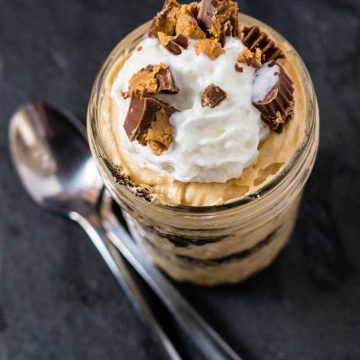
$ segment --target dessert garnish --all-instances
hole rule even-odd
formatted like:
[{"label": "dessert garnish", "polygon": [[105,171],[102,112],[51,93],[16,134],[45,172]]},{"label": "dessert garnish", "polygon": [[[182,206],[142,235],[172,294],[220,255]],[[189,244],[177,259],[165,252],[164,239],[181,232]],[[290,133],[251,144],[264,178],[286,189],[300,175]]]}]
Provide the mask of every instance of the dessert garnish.
[{"label": "dessert garnish", "polygon": [[215,107],[219,104],[227,97],[227,93],[220,88],[220,87],[213,84],[210,84],[204,91],[202,95],[201,102],[202,107],[206,107],[207,106],[211,108]]},{"label": "dessert garnish", "polygon": [[195,51],[197,55],[203,54],[210,58],[211,60],[215,60],[221,55],[225,52],[221,45],[217,40],[213,39],[201,39],[194,44]]},{"label": "dessert garnish", "polygon": [[165,102],[155,98],[144,96],[139,92],[131,92],[131,98],[128,112],[124,124],[124,128],[127,135],[131,141],[138,140],[143,145],[149,144],[154,152],[154,153],[158,155],[168,148],[172,140],[172,129],[168,118],[177,110]]},{"label": "dessert garnish", "polygon": [[132,76],[129,82],[129,92],[121,94],[125,98],[131,97],[129,108],[124,124],[125,131],[130,141],[136,140],[144,146],[149,145],[155,155],[159,155],[169,147],[173,138],[173,131],[168,118],[177,110],[165,102],[154,97],[154,95],[159,93],[170,94],[176,94],[179,90],[175,83],[169,67],[162,63],[159,65],[149,65],[139,71]]},{"label": "dessert garnish", "polygon": [[[258,108],[261,112],[261,118],[269,127],[272,131],[281,132],[285,123],[290,119],[293,114],[294,104],[294,92],[293,83],[281,65],[274,63],[262,65],[269,68],[275,67],[275,76],[277,76],[276,83],[266,95],[263,99],[253,101],[254,106]],[[257,72],[268,70],[264,68],[259,68]]]},{"label": "dessert garnish", "polygon": [[171,72],[169,68],[166,66],[167,67],[162,67],[157,73],[155,76],[158,82],[158,91],[159,93],[170,94],[175,94],[179,92],[179,90],[177,86],[176,85]]},{"label": "dessert garnish", "polygon": [[205,33],[200,27],[196,19],[198,8],[196,3],[192,3],[190,4],[181,6],[178,17],[175,30],[177,35],[180,34],[192,39],[201,39],[206,37]]},{"label": "dessert garnish", "polygon": [[285,56],[281,49],[276,46],[274,41],[270,39],[266,33],[260,30],[259,26],[254,26],[250,27],[246,27],[242,30],[243,36],[242,41],[247,48],[254,53],[258,49],[260,49],[262,53],[261,59],[263,64],[270,61],[275,61],[280,58],[284,58]]},{"label": "dessert garnish", "polygon": [[245,49],[241,51],[237,59],[238,64],[239,63],[243,63],[253,67],[256,68],[260,67],[262,64],[262,51],[258,48],[256,48],[254,52],[253,52],[247,48],[245,48]]},{"label": "dessert garnish", "polygon": [[155,155],[161,155],[164,151],[168,149],[173,140],[173,129],[169,121],[169,117],[166,111],[162,107],[162,109],[155,113],[155,119],[151,123],[147,130],[140,134],[138,138],[139,143],[145,146],[148,145],[151,149]]},{"label": "dessert garnish", "polygon": [[[124,123],[124,129],[130,141],[138,141],[141,145],[148,146],[155,155],[160,155],[169,148],[173,140],[175,132],[170,122],[171,115],[178,110],[167,103],[159,99],[159,94],[176,94],[180,91],[175,82],[172,71],[176,71],[176,76],[184,89],[184,97],[192,86],[186,83],[205,76],[202,70],[190,76],[178,65],[185,64],[202,54],[214,61],[224,54],[224,63],[235,64],[232,70],[237,72],[240,78],[246,69],[251,78],[245,79],[249,84],[248,88],[251,93],[253,107],[249,105],[259,118],[259,115],[254,106],[261,112],[261,118],[273,132],[281,132],[285,123],[292,117],[294,106],[294,91],[291,79],[276,61],[285,55],[259,26],[245,27],[242,31],[242,41],[239,36],[237,3],[232,0],[203,0],[199,3],[194,2],[189,4],[181,5],[175,0],[166,0],[162,10],[156,15],[152,23],[149,36],[158,39],[138,45],[144,57],[135,57],[142,67],[148,48],[156,48],[157,54],[150,52],[150,57],[155,65],[147,65],[133,75],[128,82],[128,90],[121,88],[124,99],[130,98],[128,111]],[[232,82],[219,79],[216,85],[208,81],[204,84],[210,84],[201,93],[201,107],[213,109],[228,97],[230,101],[224,103],[224,107],[235,119],[238,113],[231,110],[232,102],[237,100],[233,90],[226,86]],[[188,56],[180,56],[178,63],[172,55],[181,55],[186,48]],[[201,62],[206,69],[215,66],[210,62]],[[230,47],[225,44],[226,37],[233,37]],[[219,60],[219,73],[227,71]],[[163,48],[167,49],[172,54],[164,54]],[[242,87],[238,77],[235,83]],[[198,97],[199,89],[192,95]],[[178,118],[172,124],[177,127]],[[205,119],[208,111],[203,109]],[[174,98],[175,102],[179,104],[179,98]],[[199,121],[204,118],[198,115]],[[249,73],[249,67],[254,68]]]},{"label": "dessert garnish", "polygon": [[175,0],[166,0],[164,4],[163,8],[155,17],[150,27],[149,36],[158,37],[158,33],[161,32],[169,36],[174,36],[175,34],[176,25],[179,14],[179,12],[181,5]]},{"label": "dessert garnish", "polygon": [[[209,39],[216,40],[222,48],[225,43],[226,36],[238,36],[238,8],[237,3],[232,0],[202,0],[199,6],[196,2],[185,5],[180,5],[174,0],[167,0],[164,5],[162,10],[157,14],[152,23],[149,34],[152,37],[157,37],[163,46],[174,54],[179,56],[182,52],[182,48],[188,48],[182,45],[184,37],[192,39]],[[177,41],[180,34],[181,36],[181,42]],[[214,60],[218,57],[210,57]]]},{"label": "dessert garnish", "polygon": [[237,62],[234,67],[235,69],[235,71],[242,73],[244,70],[242,66],[240,66]]},{"label": "dessert garnish", "polygon": [[207,33],[213,38],[217,39],[223,44],[226,36],[238,36],[238,8],[237,3],[231,0],[202,0],[200,6],[198,16],[198,20],[201,26],[206,29]]},{"label": "dessert garnish", "polygon": [[130,140],[130,141],[134,141],[143,131],[149,127],[151,122],[153,121],[157,111],[158,111],[162,108],[154,98],[147,97],[143,97],[140,93],[132,93],[129,108],[124,124],[124,128]]},{"label": "dessert garnish", "polygon": [[179,90],[174,81],[172,74],[170,70],[165,64],[161,63],[160,65],[149,65],[136,73],[132,76],[129,82],[129,93],[123,93],[123,97],[128,98],[132,92],[139,92],[145,95],[158,94],[156,93],[176,94]]},{"label": "dessert garnish", "polygon": [[182,53],[182,49],[186,49],[188,46],[188,39],[185,35],[179,34],[175,36],[171,36],[164,34],[166,33],[158,32],[158,37],[161,44],[169,51],[175,55],[179,55]]}]

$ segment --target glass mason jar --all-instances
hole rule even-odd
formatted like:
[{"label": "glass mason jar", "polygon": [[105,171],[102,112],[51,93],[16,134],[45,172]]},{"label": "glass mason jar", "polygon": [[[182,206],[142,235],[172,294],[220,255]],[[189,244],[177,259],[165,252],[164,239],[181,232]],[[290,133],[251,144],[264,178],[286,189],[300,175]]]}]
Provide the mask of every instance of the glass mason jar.
[{"label": "glass mason jar", "polygon": [[105,139],[100,126],[102,103],[108,94],[104,84],[107,77],[121,59],[125,59],[136,47],[139,42],[146,36],[150,22],[142,25],[122,40],[111,53],[102,67],[95,81],[88,109],[88,134],[91,149],[104,183],[115,201],[121,206],[131,234],[152,261],[174,279],[204,285],[239,282],[269,265],[288,241],[295,223],[303,189],[314,164],[319,142],[319,115],[316,97],[310,77],[304,64],[298,54],[284,38],[266,25],[255,19],[245,15],[240,15],[239,21],[242,26],[259,25],[275,40],[286,44],[290,51],[301,80],[306,95],[304,117],[302,121],[306,122],[305,136],[291,158],[276,175],[257,191],[223,205],[198,207],[173,205],[149,201],[142,190],[127,181],[119,181],[111,159],[104,146]]}]

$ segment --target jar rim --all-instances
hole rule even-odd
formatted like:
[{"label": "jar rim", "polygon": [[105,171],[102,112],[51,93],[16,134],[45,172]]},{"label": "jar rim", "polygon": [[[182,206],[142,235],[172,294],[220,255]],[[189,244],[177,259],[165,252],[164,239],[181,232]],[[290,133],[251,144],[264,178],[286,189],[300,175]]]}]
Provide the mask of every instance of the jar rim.
[{"label": "jar rim", "polygon": [[[157,201],[148,201],[138,196],[129,188],[124,184],[117,184],[134,201],[141,201],[143,206],[149,206],[158,208],[159,210],[200,214],[210,213],[228,210],[249,204],[266,196],[287,178],[292,169],[298,164],[304,152],[309,145],[311,140],[311,134],[315,133],[317,118],[317,102],[315,93],[311,78],[305,64],[299,54],[285,38],[268,25],[248,15],[240,14],[239,21],[250,23],[255,23],[262,27],[269,29],[280,39],[290,45],[291,50],[298,62],[301,78],[308,88],[306,100],[306,109],[304,122],[310,120],[309,126],[306,127],[304,138],[292,156],[278,173],[257,190],[239,198],[229,200],[223,204],[215,205],[195,206],[174,204]],[[116,45],[104,62],[100,69],[93,86],[90,98],[87,117],[88,137],[92,153],[96,160],[98,167],[104,170],[113,178],[114,169],[111,165],[111,162],[104,159],[105,150],[102,145],[96,129],[97,121],[97,110],[101,95],[99,90],[103,85],[107,72],[113,64],[117,54],[126,40],[136,34],[141,34],[132,41],[135,49],[138,42],[142,40],[146,31],[150,25],[151,20],[140,26],[130,33]],[[126,53],[130,53],[134,50],[130,48]]]}]

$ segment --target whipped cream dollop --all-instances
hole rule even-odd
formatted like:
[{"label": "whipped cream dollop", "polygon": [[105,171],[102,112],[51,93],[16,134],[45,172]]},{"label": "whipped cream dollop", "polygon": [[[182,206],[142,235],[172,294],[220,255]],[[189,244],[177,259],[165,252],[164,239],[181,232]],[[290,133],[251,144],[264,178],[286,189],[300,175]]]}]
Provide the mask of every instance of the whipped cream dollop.
[{"label": "whipped cream dollop", "polygon": [[[261,120],[260,113],[252,103],[254,91],[255,69],[242,63],[243,72],[237,72],[234,66],[239,54],[245,47],[239,38],[228,37],[224,46],[225,52],[215,60],[211,60],[205,54],[196,55],[192,40],[187,49],[177,56],[170,53],[154,38],[147,38],[138,45],[140,51],[135,50],[122,67],[112,87],[111,95],[120,108],[118,127],[122,149],[133,161],[143,167],[149,168],[161,174],[183,182],[223,182],[241,176],[243,170],[257,159],[259,142],[268,135],[269,130]],[[130,141],[123,127],[130,101],[121,97],[121,92],[128,91],[130,77],[148,64],[155,65],[165,63],[170,69],[179,91],[176,95],[159,94],[157,97],[167,102],[179,111],[173,114],[169,120],[174,130],[174,139],[168,150],[157,157],[148,146],[143,146],[136,141]],[[202,91],[211,84],[218,86],[227,93],[227,98],[214,108],[201,106]],[[265,85],[260,83],[260,87],[271,88],[275,72],[271,76],[270,71],[265,75]],[[260,96],[256,90],[256,98]]]}]

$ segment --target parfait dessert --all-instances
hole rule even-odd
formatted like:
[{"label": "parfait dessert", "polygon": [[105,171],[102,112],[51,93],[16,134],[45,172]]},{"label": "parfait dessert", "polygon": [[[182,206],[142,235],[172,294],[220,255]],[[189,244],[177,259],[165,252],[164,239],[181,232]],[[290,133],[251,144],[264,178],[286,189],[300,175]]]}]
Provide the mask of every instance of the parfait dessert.
[{"label": "parfait dessert", "polygon": [[152,21],[135,30],[116,47],[102,69],[96,81],[89,107],[89,135],[91,147],[106,185],[123,210],[132,235],[154,263],[175,279],[207,285],[238,282],[270,264],[288,240],[294,225],[303,187],[314,163],[318,142],[318,116],[315,96],[311,81],[301,60],[289,43],[273,30],[257,20],[239,13],[238,4],[231,0],[203,0],[199,3],[181,4],[174,0],[168,0]]}]

